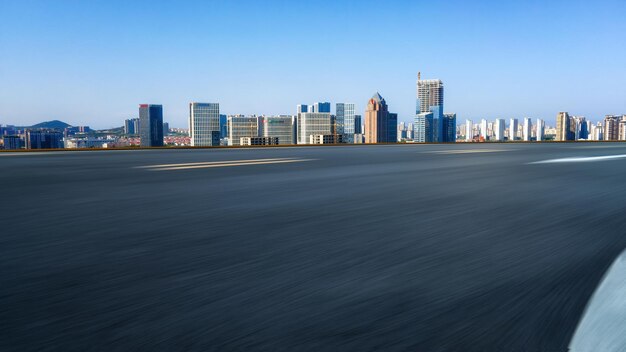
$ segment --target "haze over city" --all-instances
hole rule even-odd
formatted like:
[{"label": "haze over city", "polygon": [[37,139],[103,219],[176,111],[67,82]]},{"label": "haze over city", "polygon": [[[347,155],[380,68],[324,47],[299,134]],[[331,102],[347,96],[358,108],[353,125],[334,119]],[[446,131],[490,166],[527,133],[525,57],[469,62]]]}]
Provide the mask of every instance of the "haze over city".
[{"label": "haze over city", "polygon": [[415,115],[415,83],[418,70],[427,78],[440,78],[446,85],[446,111],[457,113],[458,119],[540,118],[553,125],[558,111],[568,111],[594,121],[626,111],[625,87],[626,23],[623,19],[626,5],[623,1],[584,2],[576,1],[505,3],[493,1],[471,2],[374,1],[344,2],[321,1],[306,4],[284,1],[148,2],[0,1],[0,124],[27,125],[54,119],[97,128],[118,127],[124,119],[136,117],[138,103],[162,103],[166,120],[174,127],[187,127],[189,101],[216,101],[225,114],[294,114],[297,104],[316,101],[353,102],[361,114],[373,92],[380,92],[401,121],[412,122]]}]

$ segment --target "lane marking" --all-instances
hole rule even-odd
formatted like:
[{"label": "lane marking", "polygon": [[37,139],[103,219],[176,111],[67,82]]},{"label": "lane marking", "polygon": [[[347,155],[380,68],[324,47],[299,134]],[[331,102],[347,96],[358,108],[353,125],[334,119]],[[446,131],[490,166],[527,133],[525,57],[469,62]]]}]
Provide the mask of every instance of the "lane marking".
[{"label": "lane marking", "polygon": [[585,351],[602,351],[611,352],[626,351],[626,302],[624,298],[626,294],[626,251],[617,258],[600,283],[587,306],[569,346],[572,352]]},{"label": "lane marking", "polygon": [[216,161],[206,162],[192,162],[188,163],[168,164],[149,165],[143,166],[137,166],[134,168],[155,168],[174,167],[183,166],[206,165],[220,164],[241,163],[250,162],[265,161],[288,160],[295,159],[293,158],[269,158],[267,159],[257,159],[235,160]]},{"label": "lane marking", "polygon": [[539,164],[562,163],[571,163],[590,162],[605,161],[610,160],[621,159],[626,158],[626,154],[621,154],[619,155],[600,156],[586,157],[575,157],[555,159],[551,159],[540,161],[532,162],[528,164]]},{"label": "lane marking", "polygon": [[438,154],[465,154],[480,153],[484,153],[505,152],[510,151],[512,150],[492,149],[461,149],[459,150],[451,150],[435,151],[425,152],[423,153]]},{"label": "lane marking", "polygon": [[258,161],[238,162],[236,163],[232,162],[228,163],[206,164],[198,165],[178,166],[170,167],[150,168],[145,170],[152,171],[171,171],[180,170],[199,169],[210,168],[227,167],[240,166],[257,165],[272,164],[291,163],[312,161],[317,159],[287,159],[289,160]]}]

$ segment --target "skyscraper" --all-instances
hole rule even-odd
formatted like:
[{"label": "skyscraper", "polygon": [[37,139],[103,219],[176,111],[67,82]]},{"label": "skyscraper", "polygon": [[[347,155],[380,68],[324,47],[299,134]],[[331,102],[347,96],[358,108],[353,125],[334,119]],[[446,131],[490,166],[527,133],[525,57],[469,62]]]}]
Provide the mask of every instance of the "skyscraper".
[{"label": "skyscraper", "polygon": [[545,122],[541,119],[537,119],[536,132],[536,140],[539,141],[543,141],[545,138]]},{"label": "skyscraper", "polygon": [[448,143],[452,143],[456,142],[456,113],[444,113],[442,126],[443,130],[442,135],[443,133],[443,138],[442,142]]},{"label": "skyscraper", "polygon": [[140,131],[139,126],[139,119],[137,118],[134,118],[130,119],[126,119],[125,122],[124,129],[124,133],[127,135],[132,135],[139,134]]},{"label": "skyscraper", "polygon": [[163,146],[163,112],[162,105],[144,104],[139,105],[140,131],[140,145],[143,147],[156,147]]},{"label": "skyscraper", "polygon": [[353,143],[354,139],[355,129],[355,104],[351,103],[336,103],[336,133],[344,135],[344,140],[348,143]]},{"label": "skyscraper", "polygon": [[572,119],[567,112],[558,112],[556,120],[557,124],[556,129],[556,141],[571,141],[575,139],[575,123],[573,123]]},{"label": "skyscraper", "polygon": [[481,121],[480,128],[480,136],[484,138],[485,142],[486,141],[489,139],[488,122],[486,119],[482,119]]},{"label": "skyscraper", "polygon": [[524,117],[523,132],[523,140],[525,141],[529,141],[531,140],[532,124],[531,118],[527,117],[525,119]]},{"label": "skyscraper", "polygon": [[604,119],[604,140],[619,140],[619,123],[621,119],[621,116],[613,115],[606,115]]},{"label": "skyscraper", "polygon": [[495,128],[495,140],[498,141],[503,141],[504,139],[505,125],[505,120],[500,118],[501,119],[496,119]]},{"label": "skyscraper", "polygon": [[425,143],[429,143],[433,142],[433,112],[426,112],[424,113],[420,113],[416,115],[414,123],[414,129],[413,138],[414,142]]},{"label": "skyscraper", "polygon": [[515,141],[517,136],[518,125],[518,121],[516,118],[512,118],[510,119],[509,132],[509,140],[511,141]]},{"label": "skyscraper", "polygon": [[466,122],[465,129],[466,127],[465,136],[465,141],[469,142],[473,141],[474,134],[473,131],[473,124],[472,120],[467,119]]},{"label": "skyscraper", "polygon": [[191,138],[191,146],[219,146],[219,139],[215,142],[214,133],[216,132],[221,135],[220,122],[219,103],[203,103],[193,102],[189,104],[189,131]]},{"label": "skyscraper", "polygon": [[443,123],[444,99],[444,89],[442,81],[438,79],[425,80],[421,80],[421,73],[418,73],[417,90],[416,115],[425,112],[433,112],[433,142],[445,142]]},{"label": "skyscraper", "polygon": [[387,103],[378,92],[369,100],[365,116],[365,143],[395,143],[397,139],[397,114],[389,113]]},{"label": "skyscraper", "polygon": [[363,126],[362,116],[360,115],[355,115],[355,134],[363,134],[363,129],[362,124]]}]

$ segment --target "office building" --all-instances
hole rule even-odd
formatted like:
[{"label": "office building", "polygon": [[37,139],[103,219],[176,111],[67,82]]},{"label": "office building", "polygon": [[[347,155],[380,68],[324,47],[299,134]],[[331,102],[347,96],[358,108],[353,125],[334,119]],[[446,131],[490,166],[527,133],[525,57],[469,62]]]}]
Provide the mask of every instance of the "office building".
[{"label": "office building", "polygon": [[414,127],[413,138],[414,142],[423,143],[433,143],[433,112],[426,112],[424,113],[420,113],[416,115],[415,120],[413,125]]},{"label": "office building", "polygon": [[472,120],[467,119],[466,121],[465,128],[465,141],[469,142],[473,141],[474,135],[473,128],[473,124]]},{"label": "office building", "polygon": [[34,130],[28,130],[25,134],[25,149],[59,149],[64,148],[63,139],[63,133],[56,131]]},{"label": "office building", "polygon": [[495,124],[494,132],[496,141],[504,141],[505,125],[505,120],[500,118],[501,119],[496,119]]},{"label": "office building", "polygon": [[311,112],[307,113],[299,113],[297,117],[297,144],[310,144],[310,135],[330,135],[335,133],[334,128],[334,116],[327,112],[320,113]]},{"label": "office building", "polygon": [[218,132],[221,136],[219,105],[218,103],[205,103],[193,102],[189,104],[189,131],[191,139],[191,146],[219,146],[219,139],[216,145],[213,132]]},{"label": "office building", "polygon": [[277,144],[286,145],[296,144],[296,128],[295,119],[293,116],[284,115],[280,116],[265,116],[261,117],[261,124],[262,136],[268,138],[277,138],[278,142]]},{"label": "office building", "polygon": [[220,138],[227,138],[228,134],[228,130],[227,115],[225,114],[220,114],[219,116],[220,134]]},{"label": "office building", "polygon": [[227,117],[228,127],[228,146],[239,146],[242,138],[249,137],[259,137],[259,118],[255,116],[249,116],[236,115]]},{"label": "office building", "polygon": [[22,148],[24,144],[22,138],[18,135],[4,135],[2,139],[3,139],[3,149],[8,150],[15,150],[22,149]]},{"label": "office building", "polygon": [[456,132],[457,128],[456,123],[456,113],[443,113],[443,120],[442,126],[443,130],[442,132],[443,138],[442,142],[447,143],[456,143]]},{"label": "office building", "polygon": [[429,112],[433,112],[433,142],[445,142],[443,122],[444,100],[444,87],[442,81],[438,79],[421,80],[421,73],[418,73],[417,90],[416,115],[422,113]]},{"label": "office building", "polygon": [[169,134],[170,126],[169,128],[169,123],[165,122],[163,124],[163,135],[165,136]]},{"label": "office building", "polygon": [[158,147],[163,146],[163,112],[162,105],[146,104],[142,104],[139,106],[140,132],[140,143],[141,147]]},{"label": "office building", "polygon": [[363,125],[362,116],[360,115],[355,115],[355,134],[363,134]]},{"label": "office building", "polygon": [[526,141],[531,141],[532,133],[532,123],[531,118],[527,117],[525,119],[524,117],[523,131],[522,136],[523,134],[523,140]]},{"label": "office building", "polygon": [[351,103],[336,103],[336,121],[335,119],[336,127],[336,133],[344,136],[346,143],[353,143],[355,131],[355,104]]},{"label": "office building", "polygon": [[139,122],[139,118],[134,118],[130,119],[126,119],[125,121],[124,128],[124,133],[127,135],[135,135],[140,133]]},{"label": "office building", "polygon": [[378,92],[369,100],[365,116],[365,143],[395,143],[397,140],[397,114],[393,113],[389,113],[387,103]]},{"label": "office building", "polygon": [[330,135],[310,135],[309,138],[309,144],[334,144],[345,143],[343,139],[343,135],[336,134],[332,134]]},{"label": "office building", "polygon": [[541,119],[537,119],[536,132],[536,140],[539,141],[544,141],[545,139],[545,122]]},{"label": "office building", "polygon": [[518,124],[518,120],[516,118],[512,118],[510,119],[509,130],[509,140],[511,141],[515,141],[517,137]]}]

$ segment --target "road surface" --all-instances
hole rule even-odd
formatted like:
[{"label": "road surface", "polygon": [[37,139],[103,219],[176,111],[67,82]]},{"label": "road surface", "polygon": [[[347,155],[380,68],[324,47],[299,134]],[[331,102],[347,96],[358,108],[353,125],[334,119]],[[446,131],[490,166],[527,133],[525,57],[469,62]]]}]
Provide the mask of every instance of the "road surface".
[{"label": "road surface", "polygon": [[566,144],[394,145],[252,149],[154,150],[0,154],[1,219],[0,252],[0,350],[5,351],[375,351],[566,351],[587,303],[606,271],[626,247],[626,144]]}]

